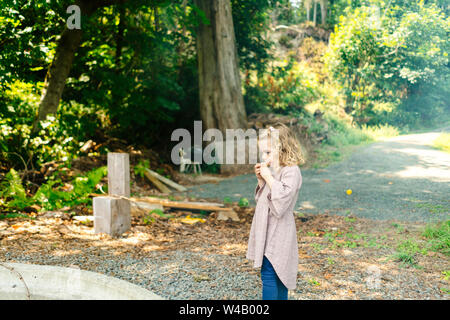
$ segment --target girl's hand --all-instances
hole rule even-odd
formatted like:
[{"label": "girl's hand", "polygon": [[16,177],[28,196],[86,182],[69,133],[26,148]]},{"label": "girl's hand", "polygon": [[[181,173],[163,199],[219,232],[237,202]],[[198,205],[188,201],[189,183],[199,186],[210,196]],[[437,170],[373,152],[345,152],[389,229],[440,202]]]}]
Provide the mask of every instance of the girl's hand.
[{"label": "girl's hand", "polygon": [[269,177],[272,177],[272,175],[266,163],[262,163],[260,167],[260,174],[263,179],[267,181]]},{"label": "girl's hand", "polygon": [[254,166],[255,170],[255,174],[258,180],[258,184],[259,184],[261,188],[262,186],[263,185],[265,181],[264,180],[260,173],[261,164],[259,163],[258,163]]},{"label": "girl's hand", "polygon": [[272,186],[272,184],[274,180],[274,178],[271,173],[266,163],[263,163],[261,166],[260,170],[260,174],[268,185],[270,189]]}]

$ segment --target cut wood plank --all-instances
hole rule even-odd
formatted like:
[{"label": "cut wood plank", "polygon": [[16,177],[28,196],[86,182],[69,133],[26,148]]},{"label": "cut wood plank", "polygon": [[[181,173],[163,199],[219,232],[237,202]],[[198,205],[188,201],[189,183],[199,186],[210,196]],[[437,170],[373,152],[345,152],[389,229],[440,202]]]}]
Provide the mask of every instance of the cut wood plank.
[{"label": "cut wood plank", "polygon": [[149,197],[145,197],[143,198],[129,198],[133,201],[139,201],[151,203],[156,204],[160,204],[166,207],[178,208],[185,209],[190,209],[210,211],[232,211],[232,208],[223,207],[209,204],[210,203],[193,202],[175,201],[171,201],[166,199],[162,199]]},{"label": "cut wood plank", "polygon": [[94,222],[94,216],[76,216],[72,217],[72,219],[78,222]]},{"label": "cut wood plank", "polygon": [[146,168],[145,170],[150,174],[169,186],[177,190],[182,192],[187,190],[187,188],[176,183],[171,180],[166,178],[162,176],[156,172],[150,169]]},{"label": "cut wood plank", "polygon": [[148,172],[149,171],[144,171],[144,175],[153,183],[153,185],[157,187],[161,192],[166,193],[171,193],[171,190],[162,183],[155,177]]},{"label": "cut wood plank", "polygon": [[[197,202],[189,201],[185,201],[183,202],[188,203],[196,205],[196,204],[203,205],[213,206],[222,207],[223,209],[224,205],[225,204],[220,203],[210,202]],[[179,202],[178,200],[177,202]]]},{"label": "cut wood plank", "polygon": [[130,201],[131,205],[131,215],[134,216],[142,216],[156,209],[164,211],[163,210],[163,206],[160,204],[152,204],[145,202],[140,202]]}]

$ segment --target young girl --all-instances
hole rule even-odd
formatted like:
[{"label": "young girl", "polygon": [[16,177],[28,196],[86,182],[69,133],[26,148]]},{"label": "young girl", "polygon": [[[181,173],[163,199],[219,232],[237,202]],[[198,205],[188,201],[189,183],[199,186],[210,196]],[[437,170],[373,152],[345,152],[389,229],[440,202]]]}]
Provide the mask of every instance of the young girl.
[{"label": "young girl", "polygon": [[256,206],[251,227],[246,258],[254,261],[254,267],[261,267],[262,293],[262,300],[288,300],[288,289],[295,289],[296,285],[298,265],[298,253],[297,234],[293,209],[296,203],[302,182],[302,177],[298,165],[304,163],[299,143],[289,128],[282,124],[278,124],[264,132],[259,138],[258,145],[262,154],[263,163],[255,164],[255,172],[258,182],[255,191]]}]

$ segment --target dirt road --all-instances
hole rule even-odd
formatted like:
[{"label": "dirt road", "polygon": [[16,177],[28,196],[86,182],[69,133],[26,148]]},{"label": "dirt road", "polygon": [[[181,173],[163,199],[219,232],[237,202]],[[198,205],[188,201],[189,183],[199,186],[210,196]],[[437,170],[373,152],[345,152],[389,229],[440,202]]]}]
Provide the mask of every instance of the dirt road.
[{"label": "dirt road", "polygon": [[[352,214],[361,217],[386,220],[391,219],[428,222],[448,219],[450,215],[450,154],[433,148],[428,144],[442,132],[449,132],[449,127],[431,132],[399,136],[360,147],[346,159],[323,169],[301,169],[303,181],[296,207],[297,212],[314,213],[324,213],[342,215]],[[227,179],[216,184],[197,185],[189,189],[187,194],[194,197],[207,198],[223,201],[224,197],[230,197],[232,201],[237,201],[242,197],[248,198],[251,205],[255,205],[253,192],[256,185],[255,175],[248,174]],[[353,190],[351,195],[346,194],[347,189]]]}]

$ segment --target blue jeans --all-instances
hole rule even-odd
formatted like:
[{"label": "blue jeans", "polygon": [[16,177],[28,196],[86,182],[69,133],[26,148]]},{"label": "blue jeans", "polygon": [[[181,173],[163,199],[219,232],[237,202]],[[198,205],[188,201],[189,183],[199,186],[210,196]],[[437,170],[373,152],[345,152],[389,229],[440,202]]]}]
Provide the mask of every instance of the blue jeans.
[{"label": "blue jeans", "polygon": [[264,255],[261,269],[262,291],[262,300],[288,300],[288,290],[285,286],[281,281],[275,271],[275,270],[269,260]]}]

